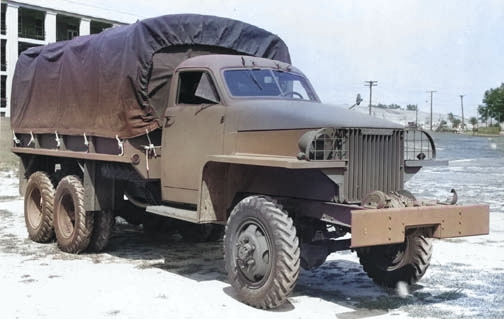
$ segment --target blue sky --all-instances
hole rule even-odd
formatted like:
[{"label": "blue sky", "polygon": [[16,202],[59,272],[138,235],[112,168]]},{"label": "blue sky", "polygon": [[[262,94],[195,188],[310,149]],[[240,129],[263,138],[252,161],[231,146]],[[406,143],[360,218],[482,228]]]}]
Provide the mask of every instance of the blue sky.
[{"label": "blue sky", "polygon": [[363,104],[368,105],[369,89],[364,86],[364,81],[373,80],[378,81],[378,86],[373,88],[373,103],[398,104],[404,107],[408,104],[417,104],[421,110],[428,111],[431,96],[425,91],[436,90],[433,103],[435,112],[460,114],[460,95],[464,94],[464,111],[466,117],[474,116],[486,89],[497,87],[504,81],[504,0],[321,0],[311,1],[292,0],[288,1],[266,0],[196,0],[170,1],[148,0],[139,1],[127,0],[111,0],[107,1],[87,0],[88,5],[120,11],[133,20],[173,13],[194,13],[209,14],[233,18],[257,25],[282,37],[289,47],[293,63],[307,74],[324,102],[352,105],[357,93],[361,93],[365,100]]}]

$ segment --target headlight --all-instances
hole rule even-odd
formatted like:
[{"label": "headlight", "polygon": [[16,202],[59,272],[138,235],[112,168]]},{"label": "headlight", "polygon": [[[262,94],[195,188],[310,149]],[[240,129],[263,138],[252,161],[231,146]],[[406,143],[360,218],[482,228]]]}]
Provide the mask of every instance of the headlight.
[{"label": "headlight", "polygon": [[404,160],[431,160],[436,158],[436,152],[435,145],[431,136],[424,131],[407,129],[404,134],[405,138],[404,147]]},{"label": "headlight", "polygon": [[299,159],[314,160],[342,160],[347,159],[347,140],[345,131],[332,128],[325,128],[315,131],[310,131],[302,135],[298,142],[300,153],[298,156]]}]

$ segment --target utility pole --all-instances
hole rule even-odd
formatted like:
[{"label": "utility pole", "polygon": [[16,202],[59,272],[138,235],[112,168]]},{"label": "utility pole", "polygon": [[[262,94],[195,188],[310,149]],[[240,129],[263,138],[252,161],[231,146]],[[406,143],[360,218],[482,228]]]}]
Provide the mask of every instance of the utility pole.
[{"label": "utility pole", "polygon": [[415,114],[416,112],[415,117],[415,127],[418,127],[418,105],[416,105],[415,110]]},{"label": "utility pole", "polygon": [[369,106],[369,115],[371,115],[372,101],[372,88],[373,86],[377,86],[377,81],[372,81],[372,80],[370,81],[365,81],[366,85],[364,86],[369,86],[370,91]]},{"label": "utility pole", "polygon": [[434,90],[430,90],[432,91],[427,91],[427,93],[430,93],[430,131],[432,131],[433,119],[433,93],[438,92]]},{"label": "utility pole", "polygon": [[461,100],[461,104],[462,118],[462,130],[463,130],[465,126],[464,117],[463,99],[464,95],[460,95]]}]

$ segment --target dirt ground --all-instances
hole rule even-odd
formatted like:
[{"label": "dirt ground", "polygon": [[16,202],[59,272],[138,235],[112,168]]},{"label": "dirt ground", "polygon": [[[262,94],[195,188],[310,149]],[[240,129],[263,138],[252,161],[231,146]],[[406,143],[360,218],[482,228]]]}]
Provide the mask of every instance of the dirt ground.
[{"label": "dirt ground", "polygon": [[226,279],[223,262],[222,242],[193,244],[185,242],[176,234],[161,235],[145,234],[141,226],[133,226],[118,220],[113,237],[105,253],[73,255],[60,252],[55,243],[37,244],[27,238],[23,214],[23,199],[17,195],[17,180],[13,172],[0,172],[0,318],[237,318],[344,318],[504,318],[504,213],[491,213],[491,235],[460,239],[436,241],[431,266],[422,280],[414,287],[391,290],[378,288],[363,271],[354,252],[333,253],[321,267],[313,271],[302,271],[296,287],[287,304],[273,311],[263,311],[246,306],[235,299],[233,291]]}]

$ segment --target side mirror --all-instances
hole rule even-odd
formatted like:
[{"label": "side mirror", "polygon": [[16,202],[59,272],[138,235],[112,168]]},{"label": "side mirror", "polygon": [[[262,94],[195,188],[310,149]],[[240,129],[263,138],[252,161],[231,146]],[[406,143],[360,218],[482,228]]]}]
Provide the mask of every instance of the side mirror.
[{"label": "side mirror", "polygon": [[360,105],[360,104],[363,100],[360,94],[361,93],[357,94],[356,99],[356,103],[349,108],[349,109],[353,109],[355,106]]},{"label": "side mirror", "polygon": [[360,104],[363,100],[359,92],[356,97],[356,105],[360,105]]}]

